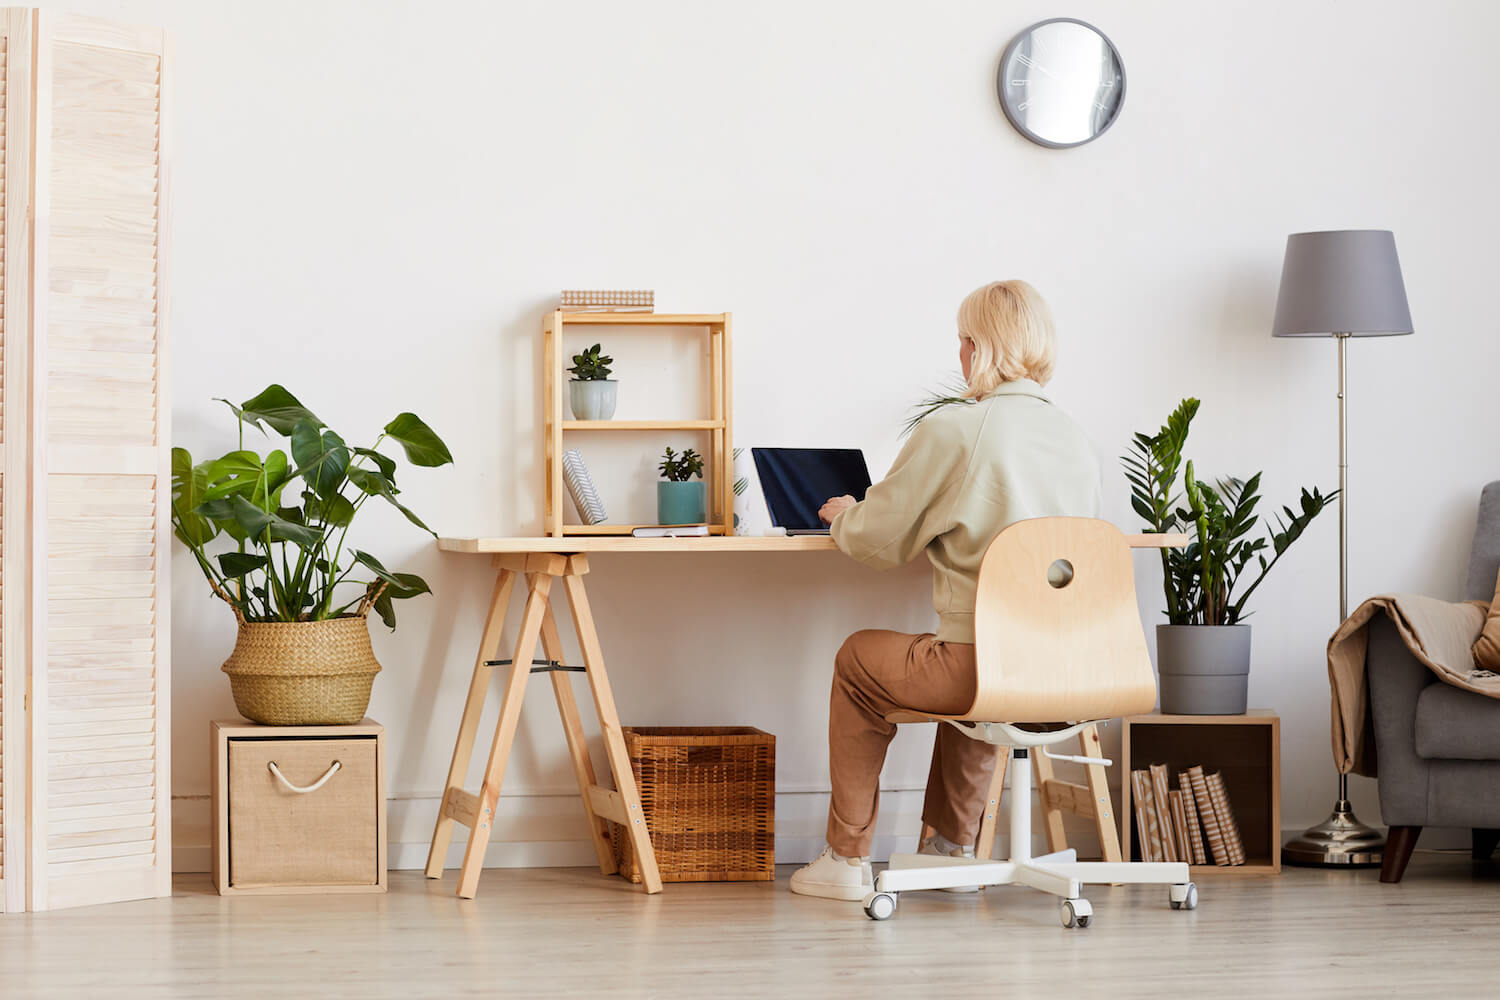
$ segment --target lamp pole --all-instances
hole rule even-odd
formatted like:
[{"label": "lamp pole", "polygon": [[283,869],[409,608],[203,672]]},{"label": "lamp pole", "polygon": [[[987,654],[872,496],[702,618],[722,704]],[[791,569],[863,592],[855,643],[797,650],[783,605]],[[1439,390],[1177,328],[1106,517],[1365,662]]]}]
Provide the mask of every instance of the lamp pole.
[{"label": "lamp pole", "polygon": [[[1356,817],[1348,800],[1348,775],[1341,771],[1338,776],[1338,793],[1333,812],[1325,820],[1284,845],[1283,856],[1289,863],[1322,866],[1363,866],[1380,864],[1383,858],[1384,838],[1378,831],[1364,824]],[[1347,394],[1346,372],[1348,332],[1335,332],[1338,348],[1339,515],[1339,623],[1348,618],[1348,605]]]}]

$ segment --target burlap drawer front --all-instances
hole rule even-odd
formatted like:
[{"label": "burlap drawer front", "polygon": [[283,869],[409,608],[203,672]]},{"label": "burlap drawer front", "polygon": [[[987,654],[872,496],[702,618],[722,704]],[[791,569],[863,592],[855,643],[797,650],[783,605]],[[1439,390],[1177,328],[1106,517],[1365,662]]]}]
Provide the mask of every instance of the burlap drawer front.
[{"label": "burlap drawer front", "polygon": [[[229,740],[229,882],[231,886],[376,884],[378,878],[377,754],[376,739]],[[268,767],[273,761],[288,783],[306,788],[324,776],[336,760],[341,766],[323,786],[306,793],[293,792]]]}]

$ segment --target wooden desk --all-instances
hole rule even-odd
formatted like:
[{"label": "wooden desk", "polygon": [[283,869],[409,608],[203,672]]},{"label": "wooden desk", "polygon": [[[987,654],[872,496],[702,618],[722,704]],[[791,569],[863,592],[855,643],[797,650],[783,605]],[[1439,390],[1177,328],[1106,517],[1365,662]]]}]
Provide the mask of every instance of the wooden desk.
[{"label": "wooden desk", "polygon": [[[426,866],[427,877],[440,879],[455,822],[470,828],[457,890],[459,897],[474,897],[528,680],[532,673],[549,672],[601,873],[616,873],[608,823],[618,824],[631,842],[646,893],[661,892],[661,883],[582,577],[589,573],[589,554],[640,553],[831,552],[837,549],[829,536],[719,536],[672,538],[573,536],[505,538],[441,537],[437,546],[447,552],[490,556],[497,574]],[[494,667],[508,667],[509,679],[478,795],[462,788]],[[588,678],[615,788],[598,785],[567,672],[583,672]],[[584,661],[581,666],[566,666],[551,602],[552,587],[559,579],[567,594]],[[511,596],[517,577],[524,577],[528,593],[512,659],[496,659]],[[1187,543],[1183,535],[1140,534],[1124,536],[1133,548],[1164,548]],[[533,659],[539,640],[546,659]]]}]

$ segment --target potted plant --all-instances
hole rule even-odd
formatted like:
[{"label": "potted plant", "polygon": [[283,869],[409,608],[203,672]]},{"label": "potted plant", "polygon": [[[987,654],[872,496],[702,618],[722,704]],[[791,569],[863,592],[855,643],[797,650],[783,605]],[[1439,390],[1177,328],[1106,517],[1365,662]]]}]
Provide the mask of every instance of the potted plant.
[{"label": "potted plant", "polygon": [[[1338,496],[1302,489],[1298,512],[1284,506],[1268,536],[1249,538],[1256,525],[1261,473],[1244,480],[1224,477],[1213,486],[1196,478],[1192,461],[1183,464],[1182,454],[1199,400],[1185,398],[1156,435],[1134,434],[1131,453],[1121,457],[1132,492],[1132,506],[1151,532],[1187,531],[1193,539],[1185,548],[1161,550],[1167,623],[1156,627],[1161,710],[1165,714],[1243,714],[1246,706],[1251,640],[1245,605],[1271,569],[1319,513]],[[1176,483],[1180,466],[1184,475],[1180,494]]]},{"label": "potted plant", "polygon": [[[658,523],[664,525],[698,524],[706,521],[705,484],[701,481],[704,461],[692,448],[677,455],[672,448],[667,447],[658,468],[664,480],[657,483]],[[700,481],[691,482],[695,476]]]},{"label": "potted plant", "polygon": [[[387,439],[400,445],[411,464],[432,468],[453,462],[445,443],[418,417],[406,411],[396,416],[369,447],[350,446],[281,385],[273,385],[239,406],[224,400],[237,419],[239,447],[219,458],[195,464],[185,448],[172,449],[174,534],[191,552],[215,594],[231,606],[239,624],[236,647],[225,665],[238,711],[253,721],[274,725],[351,724],[363,717],[378,664],[374,658],[366,617],[372,609],[390,629],[395,627],[394,602],[431,592],[421,576],[389,571],[374,555],[345,545],[351,522],[372,498],[393,506],[418,528],[433,533],[398,497],[396,460],[378,449]],[[286,437],[289,447],[260,454],[243,446],[246,425]],[[222,539],[233,542],[232,549],[213,544]]]},{"label": "potted plant", "polygon": [[574,376],[570,383],[570,407],[576,420],[608,420],[613,416],[616,407],[618,382],[609,378],[613,359],[609,356],[601,356],[601,345],[597,343],[581,353],[573,356],[573,366],[568,369]]}]

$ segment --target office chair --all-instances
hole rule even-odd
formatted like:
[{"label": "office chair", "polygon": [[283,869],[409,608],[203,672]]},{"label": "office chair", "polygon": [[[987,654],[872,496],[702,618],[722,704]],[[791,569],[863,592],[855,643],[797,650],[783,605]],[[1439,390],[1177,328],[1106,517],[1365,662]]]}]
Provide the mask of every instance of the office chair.
[{"label": "office chair", "polygon": [[1050,753],[1046,747],[1076,737],[1081,729],[1100,720],[1152,711],[1156,697],[1155,678],[1137,608],[1130,546],[1112,524],[1094,519],[1054,517],[1020,521],[1002,530],[986,551],[979,573],[975,610],[977,690],[971,709],[958,717],[897,713],[887,717],[892,722],[934,721],[955,726],[971,738],[1010,749],[1010,859],[1002,861],[910,854],[894,854],[863,903],[868,917],[881,921],[895,914],[899,892],[964,886],[1023,885],[1060,897],[1060,915],[1064,928],[1089,927],[1093,910],[1081,892],[1084,883],[1146,883],[1167,885],[1172,909],[1195,909],[1198,895],[1185,862],[1079,862],[1073,849],[1031,857],[1031,752],[1040,752],[1055,760],[1110,765],[1107,759]]}]

